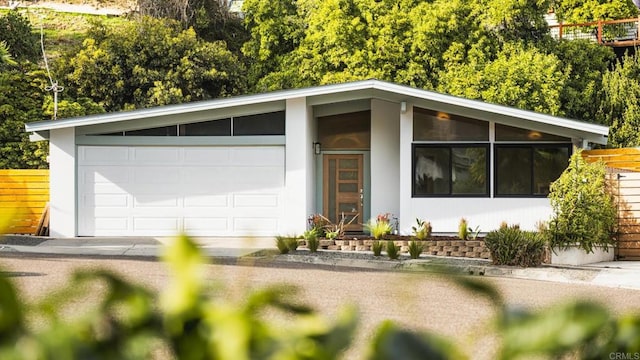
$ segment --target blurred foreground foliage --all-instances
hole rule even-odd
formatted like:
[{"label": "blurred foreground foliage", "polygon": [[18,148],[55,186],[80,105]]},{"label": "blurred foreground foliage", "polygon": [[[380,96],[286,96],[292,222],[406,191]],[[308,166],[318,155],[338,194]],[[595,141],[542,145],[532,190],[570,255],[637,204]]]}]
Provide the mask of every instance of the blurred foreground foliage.
[{"label": "blurred foreground foliage", "polygon": [[[23,300],[7,277],[0,277],[0,359],[142,359],[153,358],[208,359],[337,359],[349,347],[357,329],[357,312],[352,308],[347,308],[334,320],[327,320],[312,309],[296,300],[294,287],[280,286],[246,292],[243,302],[233,302],[218,296],[224,289],[213,289],[205,285],[202,266],[205,260],[195,243],[185,236],[180,236],[167,248],[163,258],[172,273],[169,286],[159,295],[108,271],[78,271],[65,287],[56,291],[41,302],[25,306]],[[487,298],[496,305],[497,313],[493,329],[500,344],[495,357],[509,359],[538,355],[551,358],[568,355],[576,358],[593,359],[609,358],[612,353],[640,353],[640,315],[613,317],[605,308],[591,303],[576,302],[535,312],[511,309],[506,305],[496,289],[473,278],[461,277],[454,280],[476,294]],[[406,330],[390,322],[384,322],[378,329],[370,344],[366,359],[456,359],[473,357],[440,336]],[[283,312],[282,322],[266,318],[265,313],[274,309]],[[90,291],[99,301],[80,304]],[[33,326],[34,317],[39,319],[38,326]]]}]

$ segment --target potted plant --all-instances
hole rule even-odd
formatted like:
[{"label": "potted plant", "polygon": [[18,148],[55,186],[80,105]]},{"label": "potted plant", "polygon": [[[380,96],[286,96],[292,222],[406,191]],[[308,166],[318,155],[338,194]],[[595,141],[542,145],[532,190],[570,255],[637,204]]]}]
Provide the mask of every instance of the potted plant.
[{"label": "potted plant", "polygon": [[615,202],[606,182],[606,170],[604,165],[601,161],[597,163],[588,163],[582,156],[580,150],[576,150],[572,156],[568,167],[562,174],[559,179],[551,184],[549,197],[553,210],[553,214],[546,231],[548,241],[552,250],[551,263],[578,265],[587,263],[613,260],[613,236],[615,232],[617,213]]}]

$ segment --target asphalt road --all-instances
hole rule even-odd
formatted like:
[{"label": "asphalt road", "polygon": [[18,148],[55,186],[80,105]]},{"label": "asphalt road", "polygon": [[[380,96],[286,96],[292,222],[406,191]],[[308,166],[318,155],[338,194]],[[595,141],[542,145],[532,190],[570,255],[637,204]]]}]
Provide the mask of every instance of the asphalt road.
[{"label": "asphalt road", "polygon": [[[334,316],[339,308],[347,304],[355,304],[359,308],[361,319],[358,335],[351,350],[346,354],[346,358],[362,358],[366,342],[381,321],[389,319],[409,328],[434,332],[452,338],[474,359],[491,358],[496,344],[494,339],[487,335],[487,327],[494,313],[492,304],[461,289],[447,279],[447,275],[427,273],[402,273],[326,267],[304,264],[256,264],[255,263],[206,265],[207,278],[226,285],[225,297],[240,299],[247,290],[259,288],[272,284],[289,283],[301,288],[300,298],[328,317]],[[4,274],[12,278],[27,302],[43,297],[66,282],[76,268],[105,268],[114,270],[133,281],[161,291],[169,279],[168,271],[162,263],[147,260],[74,258],[56,257],[26,257],[20,256],[0,257],[0,265],[4,270]],[[633,290],[504,278],[486,278],[495,285],[511,305],[536,309],[577,298],[590,299],[605,304],[615,313],[640,312],[640,291]]]}]

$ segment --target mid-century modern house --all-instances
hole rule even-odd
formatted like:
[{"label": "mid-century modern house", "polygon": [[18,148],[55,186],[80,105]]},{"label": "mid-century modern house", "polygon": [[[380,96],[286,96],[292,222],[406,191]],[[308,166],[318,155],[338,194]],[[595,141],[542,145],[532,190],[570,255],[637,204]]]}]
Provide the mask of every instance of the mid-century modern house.
[{"label": "mid-century modern house", "polygon": [[309,215],[319,212],[336,222],[343,214],[347,219],[357,214],[359,224],[378,214],[390,213],[397,217],[399,232],[408,234],[417,217],[431,222],[434,233],[456,232],[460,218],[466,217],[471,227],[487,231],[497,228],[504,221],[529,228],[550,217],[549,186],[563,171],[574,146],[585,148],[607,142],[608,127],[437,93],[376,80],[347,83],[242,96],[138,110],[32,123],[25,125],[33,140],[50,141],[50,233],[52,237],[97,236],[166,236],[183,231],[194,236],[269,236],[304,232]]}]

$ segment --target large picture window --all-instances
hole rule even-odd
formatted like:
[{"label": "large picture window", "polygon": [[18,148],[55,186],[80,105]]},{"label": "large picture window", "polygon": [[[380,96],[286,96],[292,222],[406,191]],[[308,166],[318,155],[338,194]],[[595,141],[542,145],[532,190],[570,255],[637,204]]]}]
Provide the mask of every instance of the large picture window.
[{"label": "large picture window", "polygon": [[453,196],[489,196],[488,177],[488,145],[482,144],[454,144],[440,145],[414,144],[413,149],[413,186],[412,191],[414,197]]},{"label": "large picture window", "polygon": [[495,145],[495,196],[548,196],[550,184],[557,179],[567,166],[571,150],[571,146],[567,144],[559,145],[533,145],[525,144],[521,145]]}]

